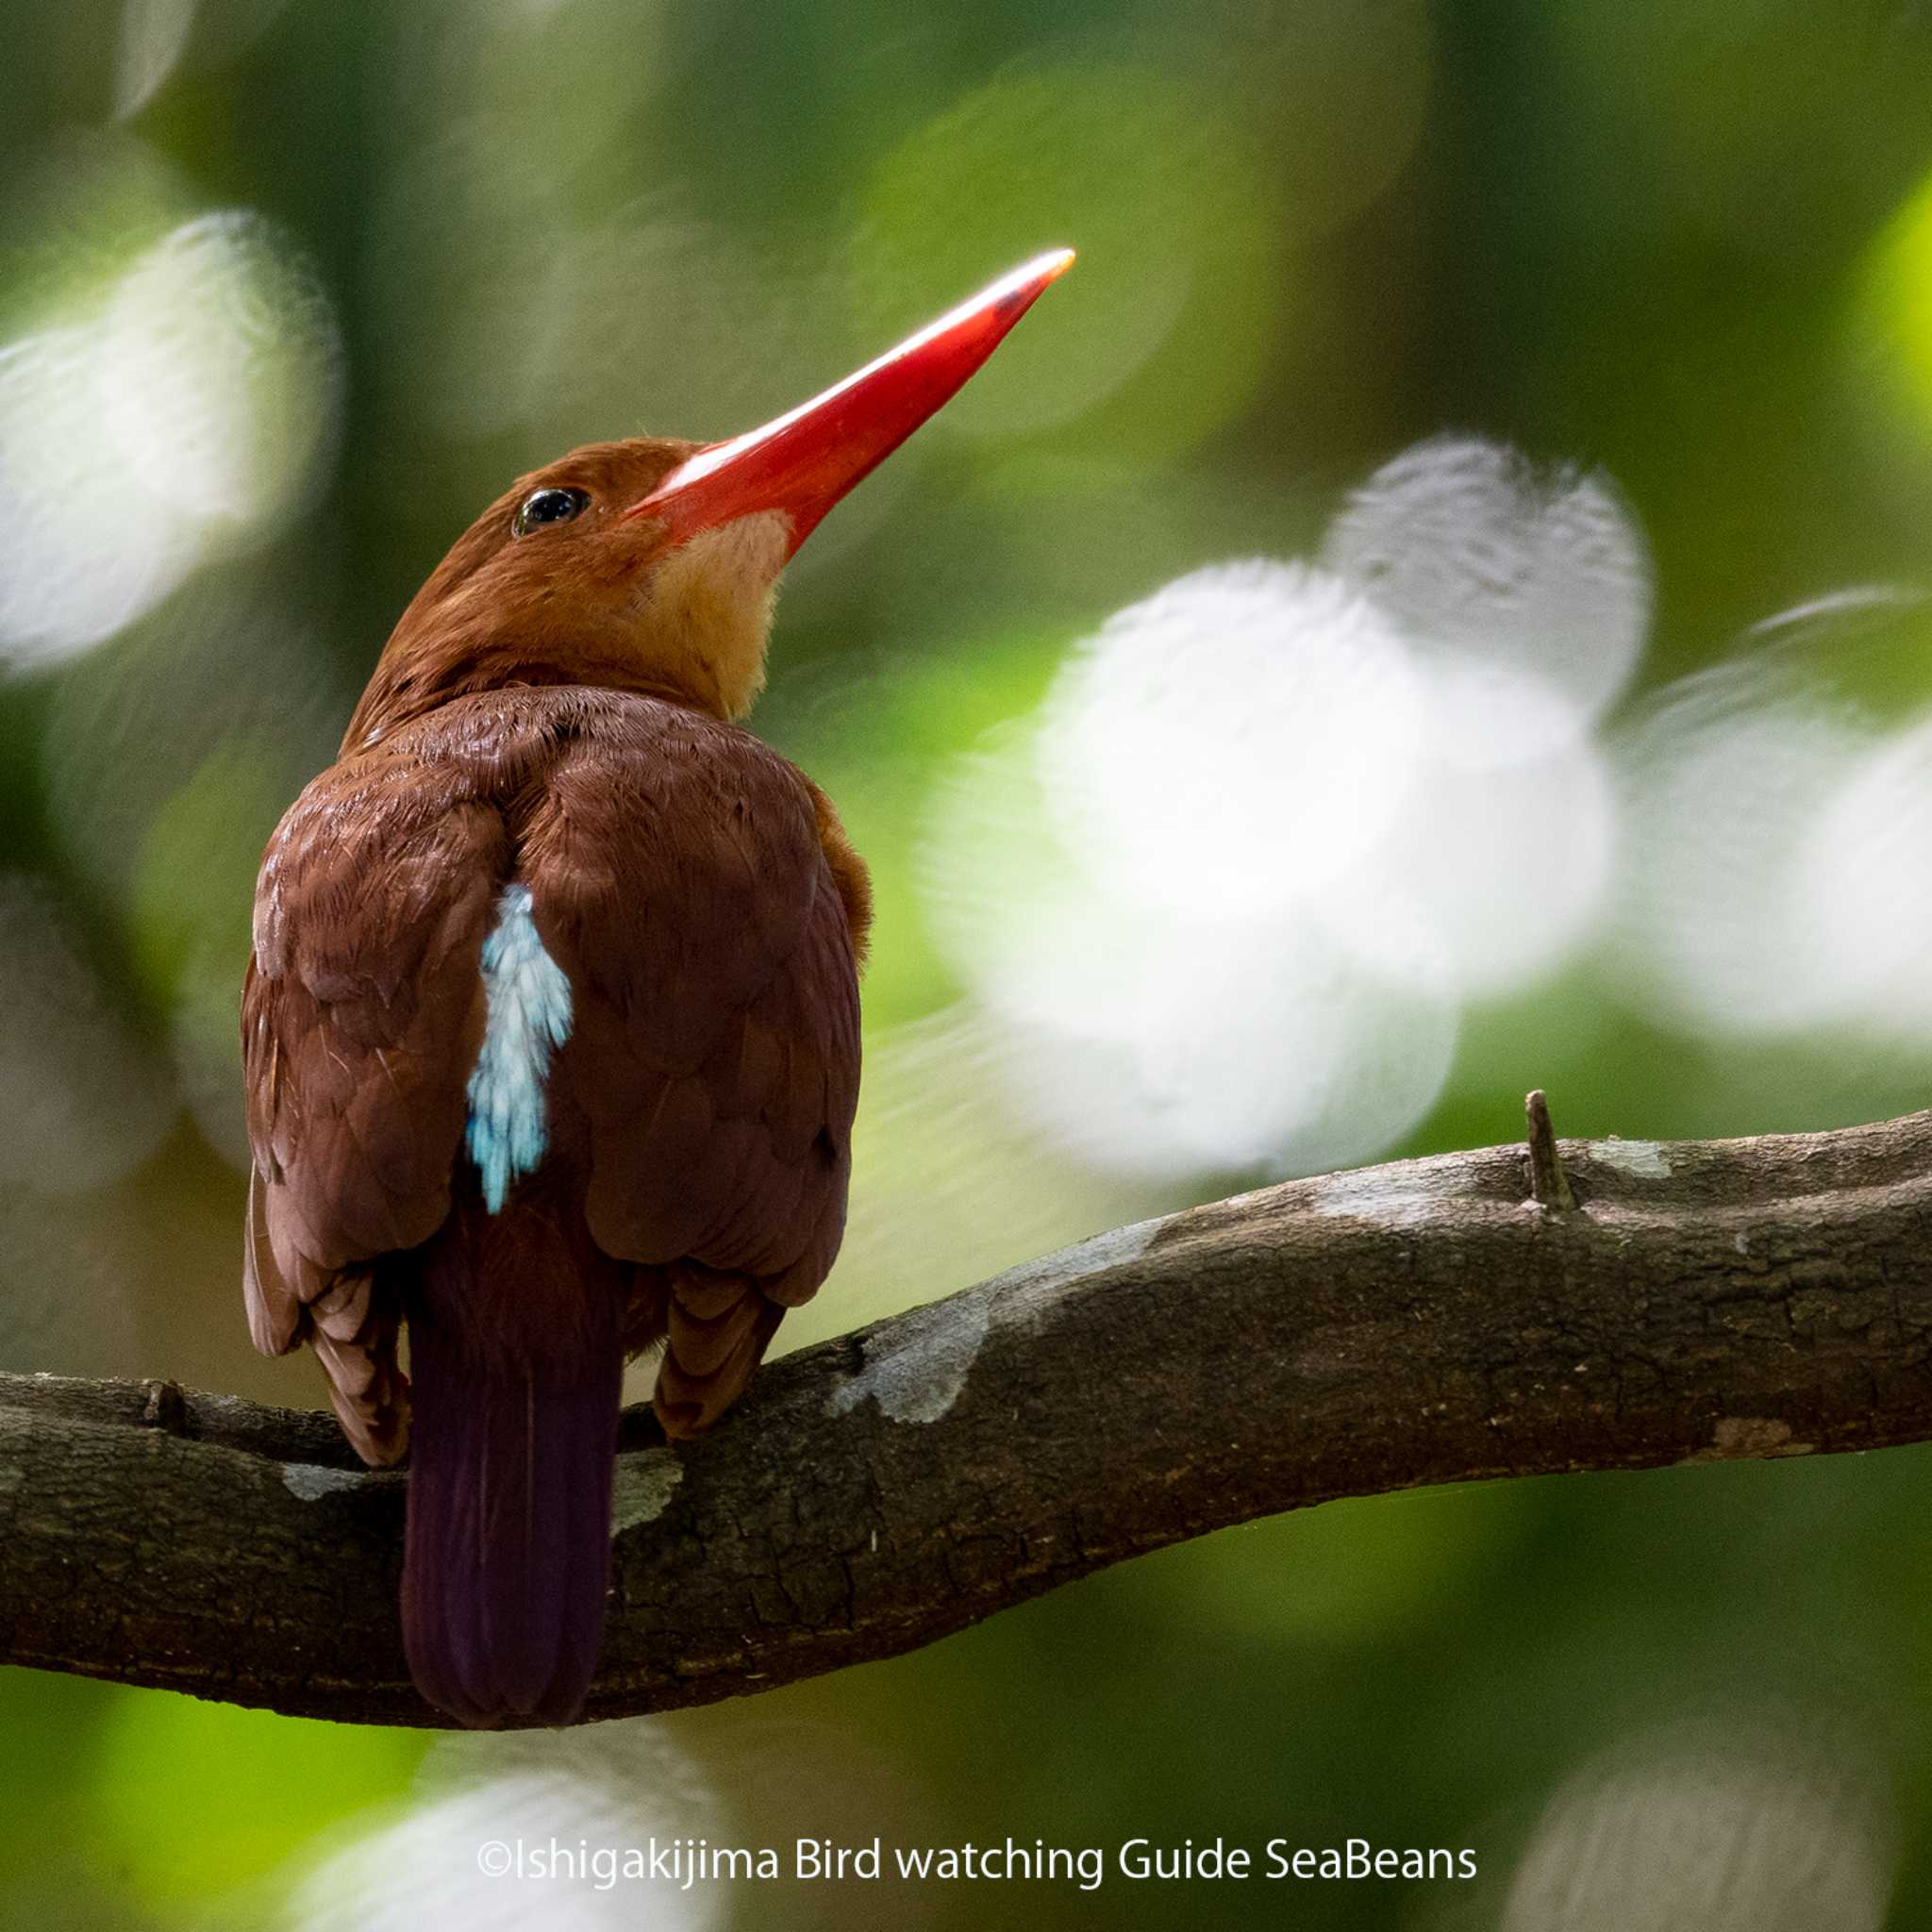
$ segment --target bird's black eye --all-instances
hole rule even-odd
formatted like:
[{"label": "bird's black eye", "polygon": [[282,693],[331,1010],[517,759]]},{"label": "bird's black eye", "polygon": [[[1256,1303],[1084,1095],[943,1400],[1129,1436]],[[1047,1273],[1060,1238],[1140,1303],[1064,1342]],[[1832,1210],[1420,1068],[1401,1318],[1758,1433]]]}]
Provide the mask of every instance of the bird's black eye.
[{"label": "bird's black eye", "polygon": [[574,520],[589,506],[590,498],[586,492],[575,488],[549,487],[536,491],[526,497],[516,511],[512,527],[514,536],[522,537],[540,527]]}]

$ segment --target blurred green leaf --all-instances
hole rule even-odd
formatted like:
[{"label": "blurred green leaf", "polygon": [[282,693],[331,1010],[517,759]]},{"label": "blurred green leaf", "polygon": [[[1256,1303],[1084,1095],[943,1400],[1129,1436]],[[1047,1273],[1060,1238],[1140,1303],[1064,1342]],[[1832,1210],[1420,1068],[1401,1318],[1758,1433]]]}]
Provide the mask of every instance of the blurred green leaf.
[{"label": "blurred green leaf", "polygon": [[158,1691],[120,1698],[100,1725],[93,1790],[86,1811],[90,1841],[105,1865],[123,1875],[131,1896],[156,1908],[176,1907],[239,1888],[263,1877],[330,1824],[406,1792],[429,1741],[422,1733],[299,1720]]}]

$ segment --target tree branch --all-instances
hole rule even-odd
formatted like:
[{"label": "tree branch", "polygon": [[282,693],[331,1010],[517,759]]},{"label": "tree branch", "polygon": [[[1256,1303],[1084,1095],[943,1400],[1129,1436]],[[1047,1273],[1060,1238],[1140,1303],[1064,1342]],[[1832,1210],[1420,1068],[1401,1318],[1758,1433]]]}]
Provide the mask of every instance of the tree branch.
[{"label": "tree branch", "polygon": [[[617,1488],[614,1607],[591,1717],[700,1704],[910,1649],[1122,1558],[1258,1516],[1332,1498],[1475,1478],[1878,1447],[1932,1437],[1932,1112],[1846,1132],[1708,1143],[1561,1142],[1454,1155],[1286,1184],[1116,1232],[768,1367],[728,1420],[700,1444],[673,1452],[642,1410],[626,1413]],[[337,1719],[431,1724],[404,1668],[396,1618],[404,1477],[359,1472],[330,1420],[162,1386],[0,1376],[0,1658]]]}]

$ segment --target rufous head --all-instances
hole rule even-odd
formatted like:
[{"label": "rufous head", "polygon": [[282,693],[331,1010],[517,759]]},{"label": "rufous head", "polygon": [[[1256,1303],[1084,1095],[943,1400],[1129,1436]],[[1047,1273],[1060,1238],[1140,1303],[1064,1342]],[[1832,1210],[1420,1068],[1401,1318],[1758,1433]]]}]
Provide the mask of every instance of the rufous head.
[{"label": "rufous head", "polygon": [[783,568],[826,511],[959,389],[1074,255],[1062,250],[1024,266],[829,391],[760,428],[719,444],[646,438],[588,445],[520,479],[466,531],[411,602],[388,643],[343,742],[346,753],[454,695],[519,683],[585,683],[647,691],[729,719],[744,715],[761,688],[776,588]]}]

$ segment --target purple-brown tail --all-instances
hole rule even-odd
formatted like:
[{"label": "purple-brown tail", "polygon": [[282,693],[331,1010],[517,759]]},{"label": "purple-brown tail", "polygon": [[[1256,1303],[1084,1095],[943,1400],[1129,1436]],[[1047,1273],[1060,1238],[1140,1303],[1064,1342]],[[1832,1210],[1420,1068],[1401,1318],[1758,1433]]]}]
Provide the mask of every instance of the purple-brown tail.
[{"label": "purple-brown tail", "polygon": [[[531,1336],[529,1347],[476,1346],[476,1329],[504,1310],[474,1279],[458,1279],[478,1257],[438,1241],[425,1257],[424,1293],[410,1307],[411,1443],[402,1604],[405,1646],[412,1676],[424,1698],[469,1726],[489,1727],[518,1720],[562,1725],[576,1718],[594,1670],[603,1633],[608,1576],[611,1492],[624,1359],[612,1310],[602,1335]],[[533,1293],[519,1311],[557,1319]]]}]

